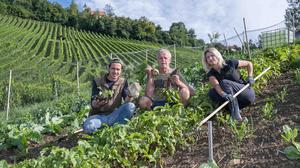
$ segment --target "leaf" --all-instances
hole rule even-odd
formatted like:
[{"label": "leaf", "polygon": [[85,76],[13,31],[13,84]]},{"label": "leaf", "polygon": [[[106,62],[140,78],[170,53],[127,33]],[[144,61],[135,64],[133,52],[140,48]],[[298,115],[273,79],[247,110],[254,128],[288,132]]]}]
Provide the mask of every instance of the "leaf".
[{"label": "leaf", "polygon": [[286,148],[285,148],[284,152],[288,158],[288,159],[295,160],[300,160],[300,153],[294,146],[290,146]]},{"label": "leaf", "polygon": [[293,142],[294,147],[295,146],[299,153],[300,153],[300,143],[298,142]]},{"label": "leaf", "polygon": [[0,163],[0,167],[3,168],[8,168],[8,164],[7,164],[6,160],[1,160]]}]

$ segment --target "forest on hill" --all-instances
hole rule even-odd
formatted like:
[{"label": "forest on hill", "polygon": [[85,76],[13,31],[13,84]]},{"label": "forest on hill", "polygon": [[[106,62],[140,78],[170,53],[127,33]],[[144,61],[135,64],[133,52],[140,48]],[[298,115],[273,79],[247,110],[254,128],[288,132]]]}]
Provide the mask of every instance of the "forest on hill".
[{"label": "forest on hill", "polygon": [[196,38],[196,32],[193,28],[188,29],[183,22],[172,23],[168,31],[164,31],[160,25],[157,25],[145,17],[142,17],[138,19],[133,19],[126,17],[122,17],[114,15],[113,8],[107,4],[104,11],[92,11],[91,8],[85,5],[82,11],[73,0],[68,8],[63,8],[59,3],[51,3],[46,0],[0,0],[0,14],[12,15],[20,17],[41,21],[53,22],[72,27],[116,37],[159,43],[164,45],[175,44],[179,46],[194,46],[200,47],[205,44],[204,40]]}]

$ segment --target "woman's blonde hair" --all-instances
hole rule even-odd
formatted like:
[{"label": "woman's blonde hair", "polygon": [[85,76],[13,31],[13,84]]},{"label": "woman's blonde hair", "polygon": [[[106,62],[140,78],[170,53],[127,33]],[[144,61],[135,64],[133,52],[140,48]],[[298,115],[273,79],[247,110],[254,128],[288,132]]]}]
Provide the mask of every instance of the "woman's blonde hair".
[{"label": "woman's blonde hair", "polygon": [[207,63],[206,56],[207,53],[210,52],[214,54],[218,60],[218,64],[222,67],[226,64],[225,61],[222,56],[220,52],[215,48],[207,48],[203,53],[202,60],[202,64],[204,68],[205,71],[208,72],[210,71],[212,67]]}]

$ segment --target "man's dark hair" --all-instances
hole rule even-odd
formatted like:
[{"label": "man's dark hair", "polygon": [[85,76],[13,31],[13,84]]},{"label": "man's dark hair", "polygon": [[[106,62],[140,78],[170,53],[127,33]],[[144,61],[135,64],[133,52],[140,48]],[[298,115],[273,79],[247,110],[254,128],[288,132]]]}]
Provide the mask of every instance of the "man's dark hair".
[{"label": "man's dark hair", "polygon": [[121,64],[121,67],[123,67],[122,61],[121,60],[117,58],[113,58],[112,60],[111,58],[109,65],[108,64],[109,69],[110,67],[113,63],[117,63]]}]

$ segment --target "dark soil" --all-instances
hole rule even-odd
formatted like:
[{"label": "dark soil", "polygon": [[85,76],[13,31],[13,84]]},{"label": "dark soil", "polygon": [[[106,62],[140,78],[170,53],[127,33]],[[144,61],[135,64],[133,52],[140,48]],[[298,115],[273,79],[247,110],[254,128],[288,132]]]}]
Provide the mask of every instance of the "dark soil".
[{"label": "dark soil", "polygon": [[[253,120],[253,135],[239,143],[230,130],[228,126],[221,124],[216,120],[213,121],[213,143],[214,159],[220,168],[245,167],[276,167],[293,168],[300,167],[300,161],[293,161],[288,159],[283,152],[288,145],[284,143],[281,137],[282,131],[282,126],[287,124],[292,128],[297,127],[300,131],[300,86],[295,83],[293,74],[289,72],[284,73],[277,79],[272,80],[257,97],[256,104],[242,110],[242,115],[247,117],[251,124]],[[206,163],[208,160],[208,140],[206,131],[208,126],[204,126],[196,137],[196,142],[185,147],[178,148],[174,155],[163,159],[164,167],[199,167],[202,163]],[[263,107],[270,98],[275,98],[279,93],[283,93],[284,88],[286,88],[287,94],[285,97],[283,102],[277,98],[274,108],[278,111],[272,119],[264,119],[261,112]],[[298,135],[297,140],[300,141],[300,136]]]},{"label": "dark soil", "polygon": [[43,143],[39,144],[35,143],[30,143],[29,145],[28,152],[21,152],[16,149],[14,149],[4,150],[0,152],[0,160],[4,159],[5,160],[9,163],[16,163],[26,159],[35,158],[39,156],[40,156],[40,152],[45,148],[55,146],[61,147],[69,149],[75,146],[77,146],[77,143],[80,137],[82,137],[82,134],[78,133],[80,134],[67,135],[63,135],[59,136],[55,135],[44,135],[43,139]]}]

